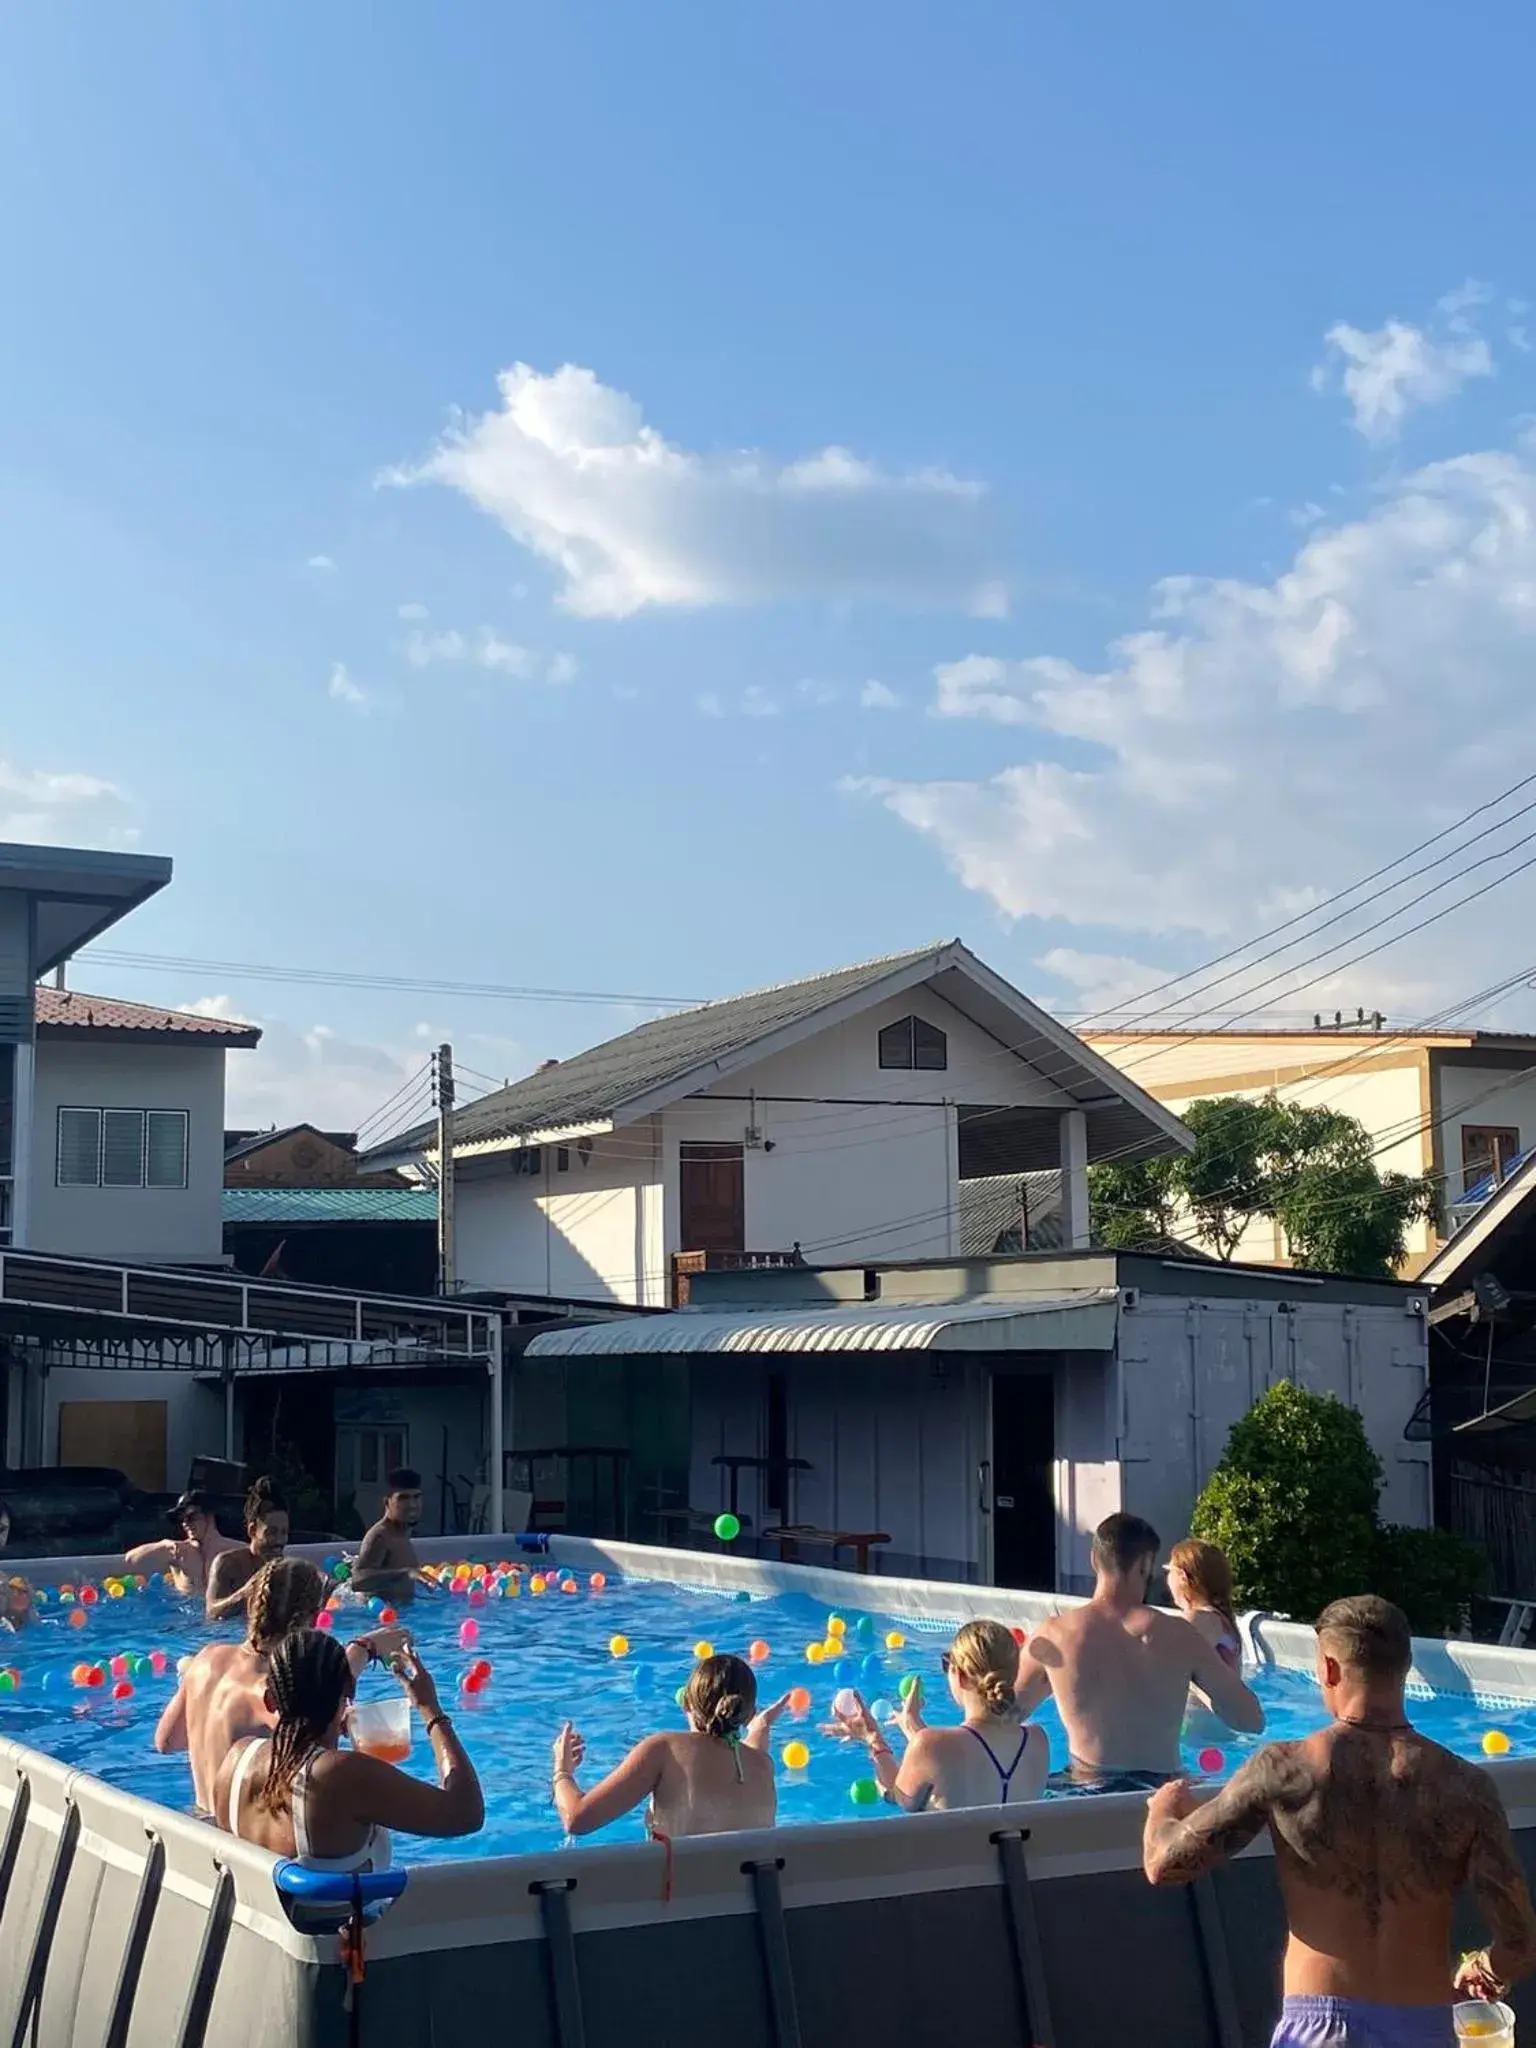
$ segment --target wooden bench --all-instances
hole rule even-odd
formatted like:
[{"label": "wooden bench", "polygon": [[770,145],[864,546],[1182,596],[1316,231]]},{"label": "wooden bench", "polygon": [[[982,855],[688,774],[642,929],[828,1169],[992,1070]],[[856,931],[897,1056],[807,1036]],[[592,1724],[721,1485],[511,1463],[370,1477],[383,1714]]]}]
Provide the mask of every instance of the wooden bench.
[{"label": "wooden bench", "polygon": [[856,1570],[868,1574],[870,1552],[873,1547],[887,1544],[892,1540],[889,1534],[881,1532],[851,1532],[822,1529],[809,1525],[781,1525],[763,1530],[761,1541],[777,1543],[781,1561],[797,1561],[800,1544],[809,1543],[830,1548],[835,1563],[841,1550],[852,1550],[857,1554]]}]

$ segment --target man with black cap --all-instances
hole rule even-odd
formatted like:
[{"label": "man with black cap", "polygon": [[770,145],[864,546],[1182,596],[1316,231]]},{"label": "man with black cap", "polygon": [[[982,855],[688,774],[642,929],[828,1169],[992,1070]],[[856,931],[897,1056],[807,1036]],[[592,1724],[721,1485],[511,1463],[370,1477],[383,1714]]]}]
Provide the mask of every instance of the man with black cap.
[{"label": "man with black cap", "polygon": [[219,1532],[210,1496],[200,1490],[189,1490],[175,1503],[167,1518],[182,1531],[180,1539],[161,1539],[125,1552],[124,1563],[135,1572],[163,1572],[175,1591],[201,1600],[205,1599],[209,1572],[215,1559],[223,1553],[243,1546]]}]

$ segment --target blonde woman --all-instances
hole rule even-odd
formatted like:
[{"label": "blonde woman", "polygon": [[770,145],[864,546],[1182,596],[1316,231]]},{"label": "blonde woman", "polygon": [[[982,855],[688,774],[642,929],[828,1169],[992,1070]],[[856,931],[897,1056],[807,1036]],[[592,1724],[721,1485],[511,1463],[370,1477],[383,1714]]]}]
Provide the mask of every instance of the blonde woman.
[{"label": "blonde woman", "polygon": [[1191,1537],[1172,1546],[1166,1574],[1171,1598],[1182,1615],[1200,1633],[1231,1671],[1240,1669],[1242,1642],[1235,1614],[1233,1581],[1229,1562],[1217,1545]]},{"label": "blonde woman", "polygon": [[991,1806],[1038,1798],[1049,1769],[1049,1741],[1044,1729],[1023,1724],[1016,1697],[1020,1649],[1010,1630],[996,1621],[974,1620],[961,1627],[941,1662],[951,1696],[964,1717],[959,1727],[929,1727],[922,1717],[923,1691],[920,1679],[912,1687],[895,1722],[906,1744],[899,1766],[886,1737],[860,1699],[857,1712],[838,1716],[847,1733],[867,1743],[876,1777],[887,1800],[909,1811]]}]

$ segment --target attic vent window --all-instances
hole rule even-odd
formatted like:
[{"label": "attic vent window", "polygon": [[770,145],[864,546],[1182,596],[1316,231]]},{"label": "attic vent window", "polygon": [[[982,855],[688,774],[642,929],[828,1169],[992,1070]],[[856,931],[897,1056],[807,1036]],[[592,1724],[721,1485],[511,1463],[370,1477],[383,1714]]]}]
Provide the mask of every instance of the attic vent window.
[{"label": "attic vent window", "polygon": [[879,1065],[881,1069],[939,1071],[947,1070],[947,1036],[941,1029],[914,1015],[883,1028],[879,1034]]}]

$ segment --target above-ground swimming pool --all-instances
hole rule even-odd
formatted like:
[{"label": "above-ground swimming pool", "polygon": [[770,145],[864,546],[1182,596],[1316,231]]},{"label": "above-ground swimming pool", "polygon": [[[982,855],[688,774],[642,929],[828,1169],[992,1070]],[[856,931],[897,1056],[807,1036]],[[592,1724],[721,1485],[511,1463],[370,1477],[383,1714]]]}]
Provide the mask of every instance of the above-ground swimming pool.
[{"label": "above-ground swimming pool", "polygon": [[[914,1675],[924,1683],[926,1717],[938,1724],[959,1720],[938,1663],[955,1622],[778,1592],[610,1576],[596,1589],[589,1570],[561,1575],[536,1595],[527,1569],[518,1595],[422,1594],[404,1615],[482,1778],[488,1817],[479,1835],[453,1843],[414,1839],[401,1852],[411,1863],[515,1854],[558,1847],[564,1837],[550,1803],[551,1744],[563,1720],[572,1719],[589,1744],[581,1782],[589,1788],[649,1732],[684,1725],[674,1697],[707,1647],[749,1657],[756,1645],[760,1704],[797,1687],[809,1700],[784,1714],[773,1732],[781,1824],[843,1822],[892,1812],[877,1801],[863,1749],[824,1732],[837,1690],[855,1686],[885,1717]],[[122,1789],[184,1811],[191,1808],[191,1778],[185,1754],[157,1755],[150,1743],[156,1720],[175,1687],[177,1660],[212,1637],[235,1640],[239,1626],[209,1627],[196,1606],[155,1587],[114,1599],[98,1588],[91,1605],[49,1595],[36,1624],[0,1643],[0,1670],[14,1674],[9,1690],[0,1677],[0,1736],[22,1742]],[[1250,1675],[1269,1718],[1265,1738],[1243,1738],[1201,1712],[1187,1722],[1183,1759],[1193,1776],[1226,1776],[1262,1740],[1307,1734],[1325,1720],[1318,1691],[1306,1672],[1265,1667]],[[1485,1737],[1509,1754],[1536,1757],[1536,1703],[1422,1692],[1411,1710],[1423,1731],[1469,1757],[1482,1758]],[[365,1602],[349,1598],[333,1615],[339,1636],[378,1624]],[[1035,1717],[1050,1736],[1053,1769],[1066,1765],[1066,1739],[1052,1702]],[[602,1832],[605,1841],[643,1840],[644,1816],[639,1810]],[[430,1775],[433,1761],[417,1720],[407,1768]],[[397,1691],[388,1673],[371,1672],[359,1686],[361,1701]],[[477,1662],[491,1665],[484,1686],[466,1693],[463,1682]],[[809,1662],[806,1649],[842,1641],[843,1654]],[[103,1672],[99,1685],[78,1684],[71,1674],[81,1664]],[[864,1579],[849,1586],[867,1595],[879,1582]]]}]

